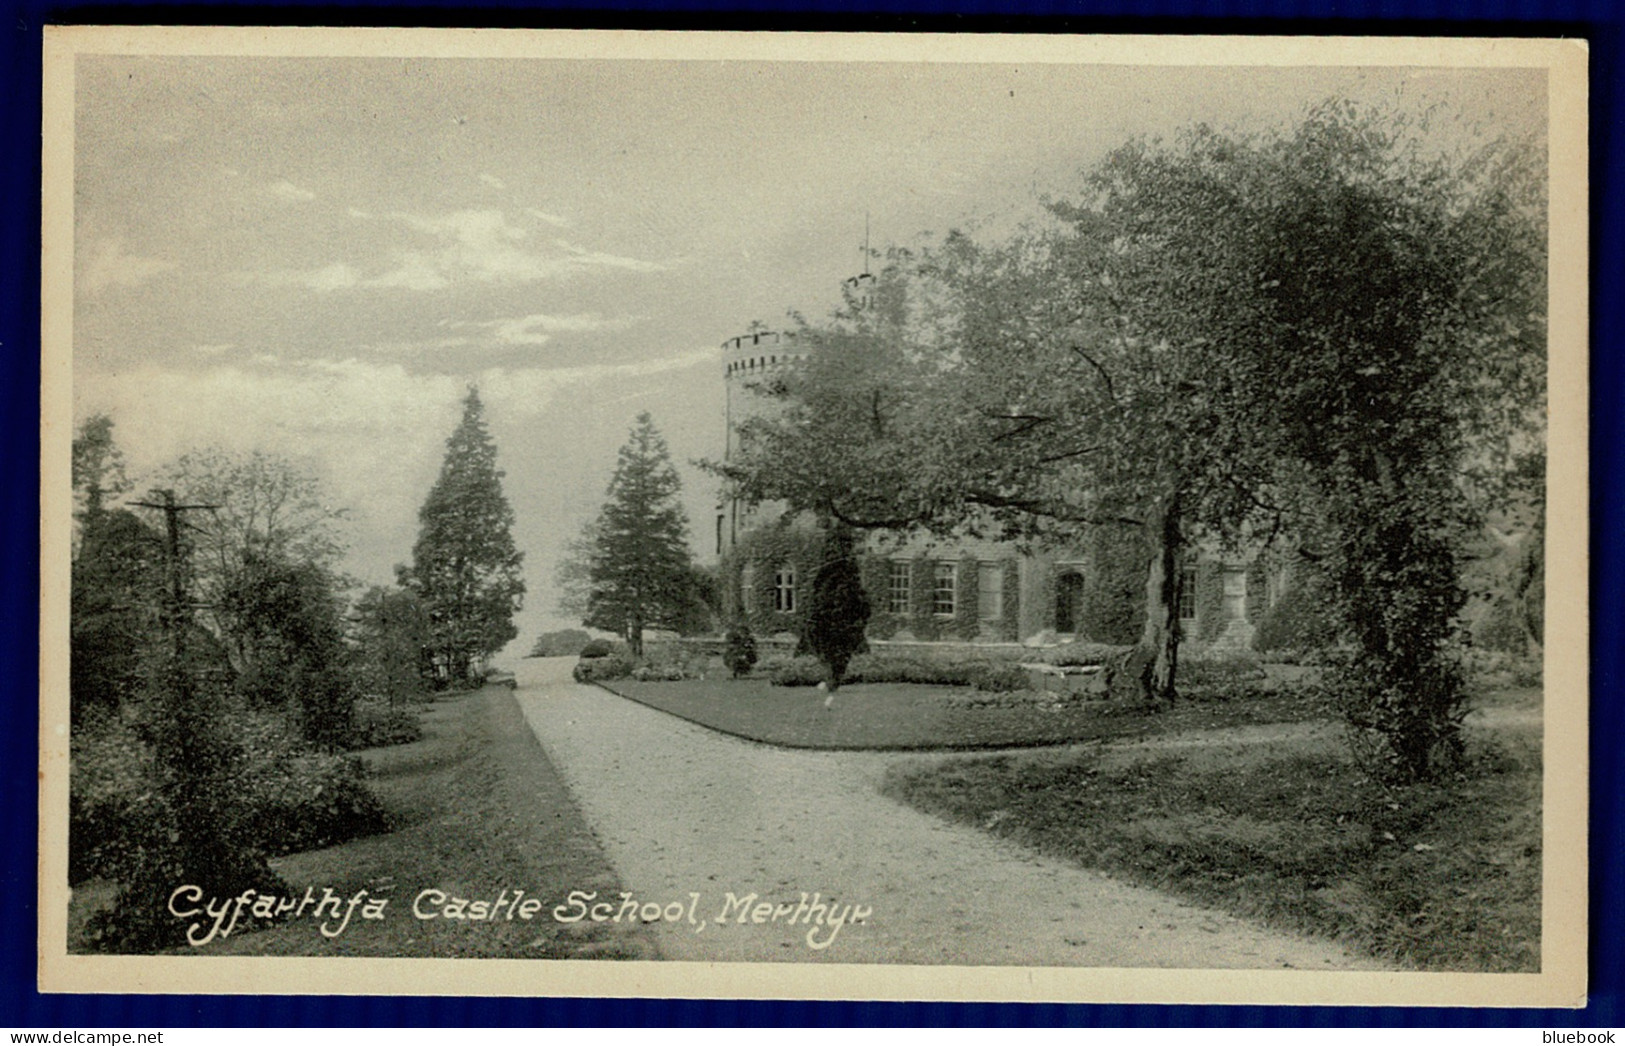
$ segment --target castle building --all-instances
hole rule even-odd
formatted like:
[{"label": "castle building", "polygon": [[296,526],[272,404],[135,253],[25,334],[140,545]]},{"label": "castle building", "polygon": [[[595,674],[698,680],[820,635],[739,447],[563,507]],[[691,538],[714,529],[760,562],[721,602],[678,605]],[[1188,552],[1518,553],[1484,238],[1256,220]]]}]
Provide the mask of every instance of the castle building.
[{"label": "castle building", "polygon": [[[1127,644],[1135,641],[1141,627],[1148,555],[1141,550],[1139,534],[1100,528],[1077,547],[1022,550],[1011,542],[965,537],[948,540],[873,532],[866,537],[860,566],[871,608],[869,635],[878,640],[1043,645],[1075,641]],[[757,635],[799,634],[822,551],[822,536],[811,519],[788,518],[782,504],[747,505],[730,496],[724,485],[715,513],[715,551],[719,559],[725,620],[743,617]],[[1195,651],[1244,650],[1251,646],[1255,626],[1277,590],[1260,560],[1203,555],[1186,567],[1180,611],[1184,643]],[[778,409],[776,400],[761,393],[808,355],[792,332],[754,330],[721,343],[725,390],[723,462],[732,460],[739,449],[739,427],[748,419]],[[846,281],[848,301],[865,302],[875,278],[867,273]]]}]

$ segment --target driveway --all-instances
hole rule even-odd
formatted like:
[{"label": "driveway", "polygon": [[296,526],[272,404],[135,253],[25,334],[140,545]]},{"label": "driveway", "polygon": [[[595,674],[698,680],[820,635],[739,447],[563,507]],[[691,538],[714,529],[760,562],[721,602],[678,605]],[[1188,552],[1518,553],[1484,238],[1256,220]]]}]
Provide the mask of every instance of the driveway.
[{"label": "driveway", "polygon": [[1383,969],[1333,944],[1280,933],[1040,856],[988,835],[914,811],[879,794],[877,785],[891,762],[922,757],[889,753],[792,751],[736,740],[569,679],[573,658],[523,660],[515,698],[592,826],[631,897],[583,897],[566,914],[615,919],[650,918],[663,957],[677,960],[1262,969]]}]

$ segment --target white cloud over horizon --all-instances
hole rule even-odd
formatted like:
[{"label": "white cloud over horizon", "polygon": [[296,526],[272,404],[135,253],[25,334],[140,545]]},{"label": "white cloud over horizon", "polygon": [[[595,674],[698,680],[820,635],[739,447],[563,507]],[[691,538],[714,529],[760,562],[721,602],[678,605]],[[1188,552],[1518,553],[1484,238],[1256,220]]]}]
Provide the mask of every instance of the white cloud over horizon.
[{"label": "white cloud over horizon", "polygon": [[93,248],[79,275],[78,286],[82,293],[93,297],[109,287],[133,288],[161,274],[178,268],[177,263],[163,258],[132,255],[124,253],[122,236],[105,238]]}]

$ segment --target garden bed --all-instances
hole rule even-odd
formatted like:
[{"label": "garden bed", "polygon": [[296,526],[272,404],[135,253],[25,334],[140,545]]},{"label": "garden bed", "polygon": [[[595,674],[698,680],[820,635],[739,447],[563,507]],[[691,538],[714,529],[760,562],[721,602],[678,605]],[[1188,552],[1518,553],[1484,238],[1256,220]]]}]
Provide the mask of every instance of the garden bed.
[{"label": "garden bed", "polygon": [[726,734],[783,747],[848,750],[965,750],[1032,747],[1095,740],[1143,737],[1171,730],[1310,720],[1327,717],[1329,709],[1314,699],[1290,691],[1239,701],[1184,702],[1154,713],[1115,701],[1086,700],[1083,695],[1026,690],[996,694],[971,688],[892,683],[848,684],[838,690],[830,707],[825,707],[826,693],[811,687],[778,687],[761,678],[710,679],[664,682],[618,679],[598,684],[614,693]]}]

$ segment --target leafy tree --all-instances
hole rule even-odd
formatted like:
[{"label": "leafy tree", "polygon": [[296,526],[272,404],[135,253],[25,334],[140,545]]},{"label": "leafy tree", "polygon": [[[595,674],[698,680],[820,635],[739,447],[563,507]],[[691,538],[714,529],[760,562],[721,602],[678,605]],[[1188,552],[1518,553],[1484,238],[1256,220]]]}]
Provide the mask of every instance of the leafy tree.
[{"label": "leafy tree", "polygon": [[[780,499],[859,527],[995,528],[1005,536],[1075,540],[1083,527],[1139,526],[1150,551],[1144,626],[1131,671],[1147,695],[1172,698],[1179,645],[1180,566],[1197,536],[1251,545],[1285,532],[1328,539],[1319,554],[1352,635],[1387,668],[1355,689],[1402,708],[1371,728],[1408,751],[1398,761],[1419,773],[1418,749],[1448,743],[1459,707],[1444,654],[1456,609],[1457,531],[1498,483],[1515,448],[1540,442],[1543,233],[1539,167],[1524,149],[1499,143],[1464,159],[1429,154],[1411,133],[1340,106],[1322,107],[1291,131],[1245,139],[1200,128],[1170,143],[1130,142],[1090,173],[1077,202],[1056,205],[1054,227],[986,245],[956,234],[922,257],[894,255],[875,308],[845,311],[808,334],[809,358],[775,394],[788,408],[745,423],[740,456],[718,469],[746,500]],[[1435,711],[1415,720],[1411,688]]]},{"label": "leafy tree", "polygon": [[138,695],[153,649],[159,642],[157,627],[158,597],[163,585],[163,546],[161,536],[132,513],[122,509],[101,509],[86,515],[79,551],[72,564],[70,624],[70,691],[72,712],[76,720],[91,707],[115,708]]},{"label": "leafy tree", "polygon": [[693,612],[696,597],[695,576],[687,540],[687,519],[677,499],[681,484],[664,441],[647,412],[639,414],[626,444],[620,449],[607,500],[596,520],[586,529],[559,570],[563,579],[575,578],[575,598],[584,602],[582,624],[622,635],[635,656],[641,656],[643,631],[648,628],[680,629]]},{"label": "leafy tree", "polygon": [[76,514],[80,520],[103,510],[105,498],[123,493],[130,487],[124,469],[122,453],[114,441],[112,431],[115,424],[107,414],[95,414],[81,425],[72,442],[71,459],[71,477],[76,503]]},{"label": "leafy tree", "polygon": [[806,645],[826,667],[828,691],[832,694],[838,690],[851,658],[863,648],[870,607],[863,585],[850,528],[834,524],[828,529],[821,563],[814,577],[811,602],[806,621]]},{"label": "leafy tree", "polygon": [[[155,757],[158,788],[132,809],[116,850],[104,856],[104,864],[121,886],[113,904],[91,918],[86,934],[102,951],[150,951],[181,944],[184,924],[168,916],[167,901],[178,884],[198,886],[205,896],[234,896],[247,889],[280,894],[285,888],[255,841],[250,809],[241,784],[246,752],[224,729],[218,693],[204,681],[204,644],[193,609],[190,542],[177,507],[164,512],[162,597],[158,600],[161,641],[154,646],[140,728]],[[179,505],[171,490],[157,492],[165,506]]]},{"label": "leafy tree", "polygon": [[348,738],[355,695],[345,643],[342,601],[333,575],[314,563],[291,561],[251,551],[222,597],[223,607],[242,626],[244,644],[257,652],[252,662],[237,678],[238,691],[261,707],[285,707],[308,743],[330,749],[342,747]]},{"label": "leafy tree", "polygon": [[336,587],[343,587],[335,568],[345,548],[336,531],[346,513],[331,506],[316,476],[283,457],[256,450],[241,455],[216,447],[184,454],[162,472],[183,503],[213,507],[188,513],[193,584],[200,607],[200,620],[224,651],[235,676],[252,677],[261,673],[259,641],[268,635],[251,616],[253,603],[241,597],[262,580],[257,574],[268,563],[310,567],[326,573]]},{"label": "leafy tree", "polygon": [[391,705],[421,694],[425,679],[425,654],[429,647],[428,618],[416,594],[410,590],[396,587],[373,586],[356,603],[354,619],[360,685],[371,693],[384,695]]},{"label": "leafy tree", "polygon": [[1274,408],[1263,437],[1299,470],[1283,486],[1300,507],[1311,507],[1324,567],[1344,625],[1360,652],[1338,677],[1348,716],[1389,769],[1410,780],[1431,776],[1459,755],[1466,696],[1455,655],[1465,547],[1484,524],[1486,509],[1533,485],[1518,459],[1540,454],[1544,430],[1546,237],[1543,157],[1526,143],[1496,142],[1462,158],[1425,156],[1394,123],[1331,104],[1312,113],[1295,135],[1242,152],[1220,142],[1211,164],[1244,164],[1238,181],[1248,205],[1229,237],[1252,266],[1252,307],[1234,329],[1250,346],[1243,357],[1254,401]]},{"label": "leafy tree", "polygon": [[112,437],[113,421],[105,415],[95,415],[83,424],[73,440],[72,480],[77,508],[78,539],[71,568],[70,623],[70,705],[76,721],[91,706],[114,708],[136,695],[151,647],[157,642],[158,597],[163,585],[163,546],[161,536],[128,510],[107,507],[107,499],[127,491],[121,455]]},{"label": "leafy tree", "polygon": [[521,607],[525,587],[520,574],[522,555],[515,547],[511,532],[514,516],[501,488],[502,471],[496,467],[496,448],[489,434],[477,390],[471,387],[465,399],[462,421],[447,442],[447,451],[440,474],[419,512],[421,531],[414,547],[412,567],[402,573],[402,582],[417,593],[429,618],[430,648],[438,681],[478,682],[485,658],[518,635],[512,617]]}]

